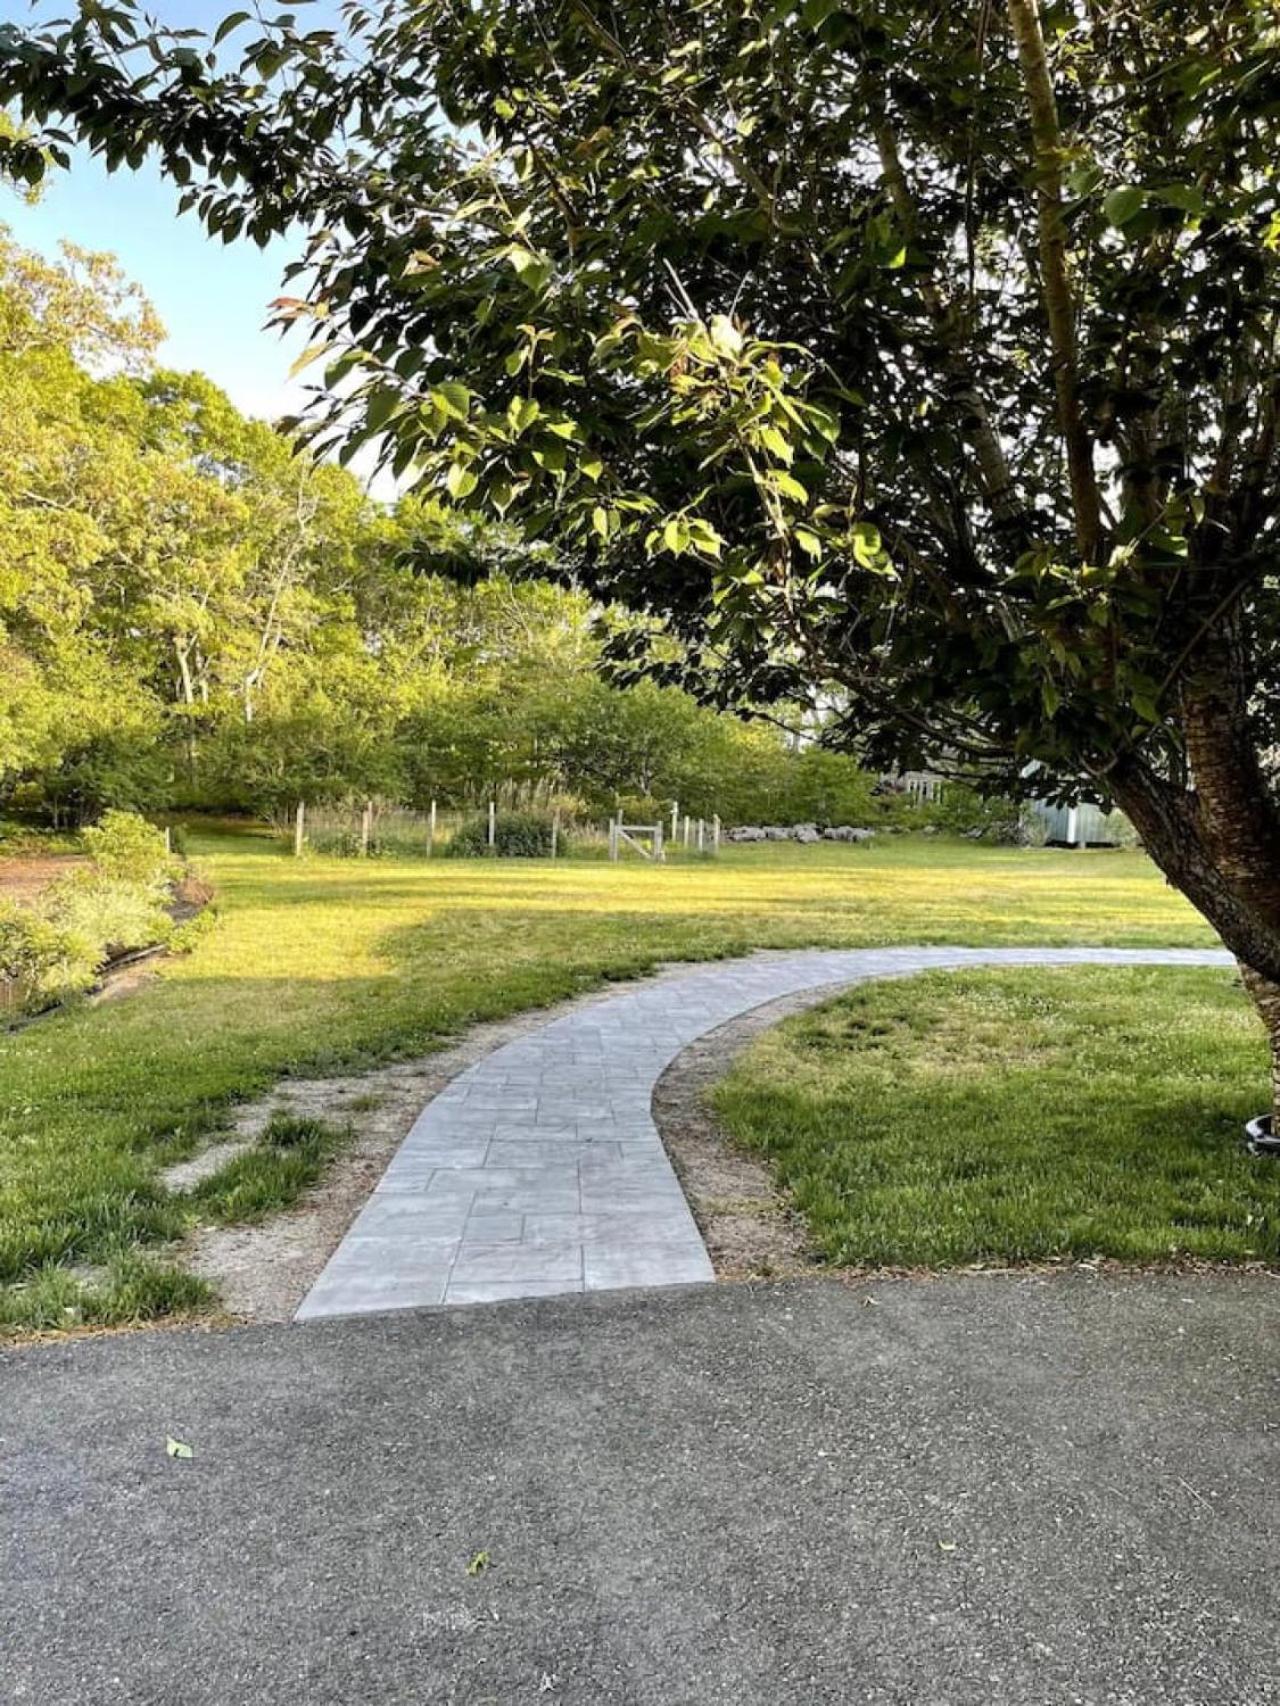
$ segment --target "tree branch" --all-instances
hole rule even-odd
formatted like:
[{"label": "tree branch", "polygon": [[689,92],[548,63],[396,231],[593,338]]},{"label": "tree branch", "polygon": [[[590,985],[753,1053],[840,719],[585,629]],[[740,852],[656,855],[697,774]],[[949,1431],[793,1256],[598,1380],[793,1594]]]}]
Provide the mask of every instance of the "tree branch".
[{"label": "tree branch", "polygon": [[1065,442],[1078,548],[1084,562],[1096,562],[1102,537],[1101,509],[1091,442],[1080,403],[1075,308],[1067,260],[1067,232],[1062,193],[1062,145],[1037,0],[1008,0],[1008,9],[1019,60],[1030,119],[1038,205],[1038,229],[1042,295],[1048,321],[1060,426]]}]

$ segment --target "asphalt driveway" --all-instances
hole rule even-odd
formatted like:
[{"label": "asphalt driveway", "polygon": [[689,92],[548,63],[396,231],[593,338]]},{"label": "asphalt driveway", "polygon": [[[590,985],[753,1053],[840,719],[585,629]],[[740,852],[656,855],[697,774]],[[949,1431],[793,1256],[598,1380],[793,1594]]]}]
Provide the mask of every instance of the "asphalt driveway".
[{"label": "asphalt driveway", "polygon": [[[619,1293],[231,1332],[159,1332],[37,1347],[0,1357],[0,1701],[53,1706],[465,1706],[533,1702],[556,1706],[979,1706],[1140,1703],[1144,1706],[1273,1706],[1280,1693],[1280,1281],[1262,1276],[1103,1278],[1073,1275]],[[169,1436],[192,1446],[190,1461],[167,1455]]]}]

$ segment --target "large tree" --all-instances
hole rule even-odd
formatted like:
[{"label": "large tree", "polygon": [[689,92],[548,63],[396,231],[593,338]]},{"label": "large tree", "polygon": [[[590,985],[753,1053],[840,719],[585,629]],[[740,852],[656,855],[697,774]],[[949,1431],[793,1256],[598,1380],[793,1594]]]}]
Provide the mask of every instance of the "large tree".
[{"label": "large tree", "polygon": [[130,3],[82,0],[75,20],[3,38],[0,87],[31,131],[7,144],[11,169],[32,181],[73,135],[118,167],[155,153],[199,218],[227,239],[301,229],[306,250],[280,318],[312,317],[324,374],[310,428],[319,447],[378,442],[390,464],[467,506],[486,505],[554,541],[592,588],[648,612],[685,644],[658,665],[725,703],[820,696],[841,706],[840,735],[876,757],[965,771],[1000,789],[1027,784],[1121,802],[1156,861],[1235,951],[1271,1036],[1280,1105],[1280,817],[1270,761],[1276,734],[1280,207],[1276,178],[1280,51],[1274,7],[1259,0],[865,0],[402,0],[346,7],[342,33],[231,16],[213,44],[143,22]]}]

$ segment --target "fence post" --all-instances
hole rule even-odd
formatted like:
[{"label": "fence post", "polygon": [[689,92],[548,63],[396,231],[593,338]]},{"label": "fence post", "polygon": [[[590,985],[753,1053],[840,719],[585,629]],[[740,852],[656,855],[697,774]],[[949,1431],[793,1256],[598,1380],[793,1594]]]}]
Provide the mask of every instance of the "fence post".
[{"label": "fence post", "polygon": [[433,798],[430,803],[428,822],[427,853],[428,858],[432,858],[437,825],[437,801]]},{"label": "fence post", "polygon": [[550,856],[553,860],[557,857],[560,826],[560,810],[558,806],[553,811],[551,830]]},{"label": "fence post", "polygon": [[721,838],[721,820],[719,814],[714,814],[712,822],[712,848],[713,856],[718,857],[720,852]]},{"label": "fence post", "polygon": [[689,850],[691,843],[691,831],[692,827],[690,815],[685,813],[683,823],[683,846],[685,850]]},{"label": "fence post", "polygon": [[305,844],[305,803],[299,799],[296,809],[294,832],[294,853],[296,857],[301,857]]},{"label": "fence post", "polygon": [[361,856],[368,856],[371,832],[372,818],[372,803],[366,799],[362,812],[361,827]]},{"label": "fence post", "polygon": [[664,839],[664,825],[660,820],[654,827],[653,850],[653,858],[655,863],[665,862]]},{"label": "fence post", "polygon": [[492,798],[489,803],[488,814],[488,846],[491,852],[496,849],[496,803]]},{"label": "fence post", "polygon": [[166,855],[171,857],[172,853],[172,836],[170,826],[166,825],[163,830]]},{"label": "fence post", "polygon": [[678,801],[673,800],[671,808],[671,838],[674,844],[678,836],[679,816],[679,808]]},{"label": "fence post", "polygon": [[705,820],[699,817],[697,828],[697,850],[700,856],[705,853]]},{"label": "fence post", "polygon": [[619,855],[617,821],[611,816],[609,820],[609,848],[608,855],[611,862],[616,862]]}]

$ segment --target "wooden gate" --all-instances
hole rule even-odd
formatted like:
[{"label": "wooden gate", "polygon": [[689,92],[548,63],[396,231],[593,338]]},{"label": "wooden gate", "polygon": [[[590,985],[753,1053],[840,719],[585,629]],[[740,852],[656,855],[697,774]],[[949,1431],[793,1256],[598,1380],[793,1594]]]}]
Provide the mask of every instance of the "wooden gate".
[{"label": "wooden gate", "polygon": [[[660,863],[665,861],[664,842],[664,831],[662,823],[650,824],[625,824],[620,817],[609,824],[609,857],[611,861],[617,862],[624,843],[650,862]],[[649,846],[644,845],[643,838],[648,838]]]}]

